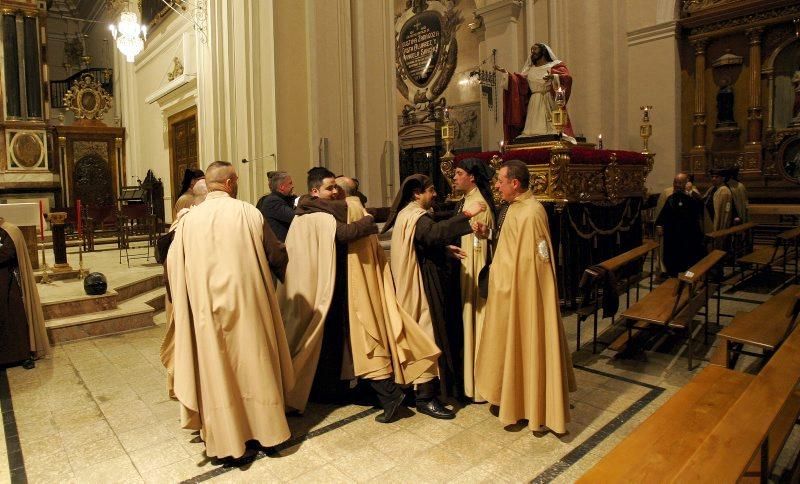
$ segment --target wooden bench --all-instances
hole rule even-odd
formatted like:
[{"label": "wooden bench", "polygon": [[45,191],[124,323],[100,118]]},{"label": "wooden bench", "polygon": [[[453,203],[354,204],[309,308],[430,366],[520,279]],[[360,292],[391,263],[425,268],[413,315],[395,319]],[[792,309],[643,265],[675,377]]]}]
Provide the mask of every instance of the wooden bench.
[{"label": "wooden bench", "polygon": [[[800,378],[800,331],[794,330],[775,354],[721,419],[707,437],[684,464],[675,477],[675,482],[732,482],[745,478],[759,477],[761,482],[767,482],[773,465],[800,413],[800,401],[796,388]],[[795,461],[794,470],[798,469]]]},{"label": "wooden bench", "polygon": [[736,262],[738,259],[751,251],[752,230],[757,225],[753,222],[749,222],[744,224],[734,226],[705,234],[708,252],[714,249],[719,249],[728,252],[731,266],[736,268]]},{"label": "wooden bench", "polygon": [[707,342],[709,311],[708,306],[710,282],[709,277],[714,267],[722,261],[726,253],[720,250],[714,250],[677,278],[670,278],[622,313],[622,317],[627,327],[627,340],[629,345],[633,342],[632,333],[633,329],[642,330],[647,329],[651,326],[659,326],[666,330],[681,330],[687,332],[688,344],[688,368],[692,369],[694,346],[693,338],[694,328],[694,317],[701,308],[705,307],[704,338]]},{"label": "wooden bench", "polygon": [[[750,312],[741,312],[736,315],[730,325],[718,332],[717,337],[724,341],[725,355],[725,364],[728,368],[733,369],[740,354],[745,354],[758,357],[768,357],[774,353],[795,327],[800,309],[800,285],[791,285]],[[762,350],[762,354],[746,351],[741,348],[745,346],[754,346]]]},{"label": "wooden bench", "polygon": [[622,441],[581,478],[578,482],[665,482],[678,472],[682,463],[688,460],[726,412],[741,395],[754,379],[752,375],[740,373],[717,366],[707,366]]},{"label": "wooden bench", "polygon": [[[602,283],[602,278],[597,268],[613,273],[618,282],[622,278],[622,283],[617,285],[616,296],[622,295],[623,290],[626,295],[627,307],[630,307],[630,290],[632,283],[636,283],[636,300],[639,301],[639,284],[641,273],[637,268],[636,274],[628,274],[624,277],[619,277],[624,271],[642,262],[648,255],[659,247],[658,242],[648,241],[640,246],[625,252],[594,266],[587,267],[583,276],[589,278],[588,300],[584,300],[581,307],[577,311],[577,344],[576,349],[581,350],[581,324],[593,314],[593,333],[592,352],[596,353],[598,330],[598,312],[602,305],[603,294],[601,289]],[[651,257],[650,273],[649,278],[651,291],[653,286],[654,262]],[[611,315],[613,325],[613,319],[615,315]]]},{"label": "wooden bench", "polygon": [[786,274],[787,262],[790,258],[794,258],[795,264],[795,272],[792,281],[798,276],[798,260],[797,256],[798,242],[798,238],[800,238],[800,226],[783,232],[777,235],[771,247],[763,247],[755,249],[754,251],[739,258],[737,262],[742,268],[742,279],[737,282],[741,282],[745,280],[745,266],[751,267],[753,272],[750,277],[754,276],[761,270],[770,270],[772,266],[780,262],[783,264],[783,272]]},{"label": "wooden bench", "polygon": [[[791,432],[800,409],[800,392],[790,390],[786,393],[787,384],[782,385],[785,406],[772,405],[764,437],[771,443],[764,466],[760,458],[741,459],[737,471],[723,479],[715,467],[691,476],[683,476],[700,449],[708,445],[711,452],[716,452],[717,464],[724,466],[729,447],[718,440],[725,421],[733,411],[738,412],[743,400],[752,405],[752,392],[761,393],[766,380],[774,377],[762,374],[755,376],[712,365],[707,366],[584,475],[578,482],[692,482],[698,480],[712,482],[734,482],[739,477],[759,476],[773,468],[779,453]],[[748,420],[734,421],[730,418],[731,445],[737,445],[735,436],[737,429],[748,426]],[[797,369],[788,369],[786,383],[797,380]],[[752,409],[757,412],[757,406]]]}]

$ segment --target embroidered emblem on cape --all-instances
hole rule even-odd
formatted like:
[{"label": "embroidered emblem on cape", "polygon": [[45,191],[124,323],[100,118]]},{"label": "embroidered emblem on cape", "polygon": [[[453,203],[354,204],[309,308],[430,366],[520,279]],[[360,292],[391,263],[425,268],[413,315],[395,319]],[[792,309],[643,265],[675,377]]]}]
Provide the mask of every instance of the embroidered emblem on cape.
[{"label": "embroidered emblem on cape", "polygon": [[544,262],[549,262],[550,258],[548,243],[545,239],[540,239],[537,245],[537,252]]}]

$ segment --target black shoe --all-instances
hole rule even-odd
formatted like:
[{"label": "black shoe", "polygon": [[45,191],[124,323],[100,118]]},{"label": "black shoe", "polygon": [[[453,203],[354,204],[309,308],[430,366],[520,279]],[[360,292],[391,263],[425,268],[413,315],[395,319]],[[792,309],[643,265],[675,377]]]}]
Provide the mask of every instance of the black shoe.
[{"label": "black shoe", "polygon": [[22,367],[27,370],[34,369],[35,367],[35,360],[32,358],[28,358],[30,359],[27,359],[23,362]]},{"label": "black shoe", "polygon": [[375,420],[380,423],[390,423],[395,419],[397,412],[405,397],[405,393],[398,387],[396,393],[390,401],[385,405],[383,414],[381,414],[376,416]]},{"label": "black shoe", "polygon": [[441,402],[436,398],[423,402],[417,402],[416,407],[417,411],[437,419],[455,419],[455,413],[443,406]]}]

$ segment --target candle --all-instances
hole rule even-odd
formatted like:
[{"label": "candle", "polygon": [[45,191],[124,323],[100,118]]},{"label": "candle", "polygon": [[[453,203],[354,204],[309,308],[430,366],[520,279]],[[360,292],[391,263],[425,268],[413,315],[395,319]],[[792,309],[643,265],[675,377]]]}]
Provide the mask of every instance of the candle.
[{"label": "candle", "polygon": [[41,241],[44,242],[44,220],[43,201],[39,199],[40,219],[40,225]]},{"label": "candle", "polygon": [[81,210],[81,200],[77,198],[76,203],[77,231],[78,235],[82,235],[82,231]]},{"label": "candle", "polygon": [[603,149],[603,139],[602,134],[599,134],[597,138],[597,148],[601,150]]}]

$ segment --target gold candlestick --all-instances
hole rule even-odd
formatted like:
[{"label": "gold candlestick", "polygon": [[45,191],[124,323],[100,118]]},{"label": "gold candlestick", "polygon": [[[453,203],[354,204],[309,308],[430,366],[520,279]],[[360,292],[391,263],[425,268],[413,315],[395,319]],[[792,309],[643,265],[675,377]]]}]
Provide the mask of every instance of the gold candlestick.
[{"label": "gold candlestick", "polygon": [[45,250],[44,243],[42,243],[42,275],[40,281],[43,284],[47,284],[51,283],[50,277],[48,271],[48,266],[46,260],[46,254]]},{"label": "gold candlestick", "polygon": [[559,138],[559,144],[563,144],[563,131],[568,122],[568,115],[565,106],[566,102],[563,88],[559,87],[556,93],[555,98],[556,108],[551,111],[552,121],[553,126],[557,130]]},{"label": "gold candlestick", "polygon": [[84,279],[88,274],[88,270],[85,269],[83,265],[82,250],[82,246],[83,245],[79,244],[79,265],[78,278],[80,279]]},{"label": "gold candlestick", "polygon": [[643,141],[643,154],[649,154],[648,146],[648,142],[649,138],[652,134],[652,125],[650,124],[649,113],[654,107],[650,105],[645,106],[640,106],[640,108],[643,112],[642,123],[640,126],[640,136]]}]

